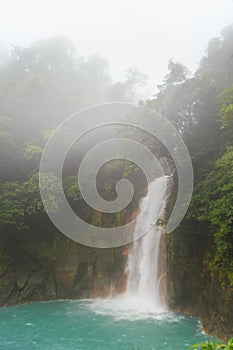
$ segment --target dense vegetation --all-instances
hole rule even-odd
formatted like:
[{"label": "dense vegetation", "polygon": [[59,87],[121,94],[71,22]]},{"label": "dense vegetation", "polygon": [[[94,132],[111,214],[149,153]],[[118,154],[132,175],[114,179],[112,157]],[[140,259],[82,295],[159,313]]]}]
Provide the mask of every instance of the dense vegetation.
[{"label": "dense vegetation", "polygon": [[[195,313],[205,321],[205,327],[221,336],[232,330],[233,268],[232,254],[233,250],[233,152],[232,144],[233,124],[233,26],[229,26],[222,31],[221,37],[212,39],[196,73],[191,77],[187,69],[182,65],[171,60],[169,64],[169,73],[164,79],[163,83],[160,87],[155,99],[145,102],[148,106],[157,109],[172,121],[183,137],[191,155],[193,164],[195,181],[192,201],[186,217],[176,231],[167,235],[169,268],[170,279],[169,292],[170,303]],[[223,317],[218,321],[218,313]],[[215,328],[219,326],[219,332]]]},{"label": "dense vegetation", "polygon": [[[8,269],[17,263],[18,256],[33,258],[46,265],[53,262],[67,243],[66,239],[62,237],[50,223],[46,215],[41,201],[38,183],[38,175],[39,163],[44,146],[54,128],[63,120],[82,108],[97,103],[118,100],[128,100],[133,98],[139,86],[144,83],[145,76],[135,68],[128,68],[127,73],[127,78],[125,82],[111,83],[108,61],[98,56],[84,58],[77,54],[73,46],[66,38],[58,37],[49,39],[35,42],[29,47],[13,47],[8,58],[2,61],[0,68],[0,184],[0,277]],[[68,199],[74,210],[79,210],[79,215],[88,221],[96,225],[116,225],[119,220],[118,215],[109,215],[104,218],[98,213],[93,213],[88,206],[84,204],[78,189],[73,163],[74,158],[80,160],[95,139],[99,137],[98,132],[89,139],[90,145],[84,144],[70,155],[64,168],[64,188]],[[116,162],[107,166],[104,174],[100,175],[98,186],[104,197],[112,194],[110,190],[115,177],[121,178],[127,169],[128,178],[133,172],[132,165]],[[55,173],[53,178],[49,177],[45,186],[53,189],[53,194],[50,199],[50,210],[55,211],[58,205],[57,198],[57,181]],[[61,142],[66,142],[65,136]],[[107,182],[103,183],[103,176]],[[41,227],[38,231],[38,222]]]},{"label": "dense vegetation", "polygon": [[[206,54],[201,60],[199,68],[193,77],[189,77],[187,69],[179,63],[169,62],[169,73],[165,78],[154,100],[148,101],[147,105],[158,110],[171,120],[182,135],[191,155],[194,169],[195,183],[193,199],[185,221],[182,225],[197,228],[187,232],[190,243],[195,238],[191,235],[198,236],[200,250],[205,249],[205,243],[208,243],[208,249],[203,252],[203,263],[210,272],[212,277],[220,280],[223,286],[229,293],[233,294],[233,261],[232,257],[233,247],[233,151],[232,143],[233,135],[233,25],[224,29],[220,38],[215,38],[210,41]],[[187,261],[182,261],[187,267],[195,252],[187,251]],[[171,254],[176,253],[171,250]]]}]

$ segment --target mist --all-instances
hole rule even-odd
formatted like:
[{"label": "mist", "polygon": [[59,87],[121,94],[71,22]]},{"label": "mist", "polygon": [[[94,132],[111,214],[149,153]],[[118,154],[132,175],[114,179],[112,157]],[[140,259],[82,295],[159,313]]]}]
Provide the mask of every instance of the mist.
[{"label": "mist", "polygon": [[174,2],[170,0],[162,1],[147,0],[142,2],[129,0],[125,1],[121,0],[116,3],[110,1],[102,0],[97,3],[92,1],[76,1],[72,0],[56,2],[52,0],[33,1],[27,0],[18,1],[14,0],[2,0],[0,4],[0,21],[1,25],[0,38],[0,45],[8,49],[13,45],[28,46],[34,41],[55,36],[65,36],[71,41],[79,54],[85,56],[98,55],[105,58],[110,64],[109,69],[113,82],[126,80],[126,68],[135,66],[148,77],[147,83],[141,91],[141,97],[145,98],[154,93],[156,89],[156,85],[160,83],[167,71],[167,63],[170,58],[174,58],[188,67],[191,71],[195,71],[210,39],[219,36],[221,29],[232,22],[233,14],[233,2],[229,0],[186,1],[182,0]]}]

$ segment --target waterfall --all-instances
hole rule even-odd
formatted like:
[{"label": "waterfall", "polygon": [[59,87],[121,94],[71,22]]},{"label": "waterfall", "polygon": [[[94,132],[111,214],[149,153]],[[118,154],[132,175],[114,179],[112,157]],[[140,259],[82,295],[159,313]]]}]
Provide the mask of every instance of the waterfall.
[{"label": "waterfall", "polygon": [[[142,311],[149,312],[158,312],[164,309],[163,297],[160,292],[160,288],[161,272],[159,266],[159,250],[162,232],[162,229],[155,224],[161,214],[164,207],[166,189],[166,185],[163,178],[159,178],[149,184],[148,193],[151,193],[150,197],[144,197],[140,203],[140,207],[141,215],[137,217],[134,232],[136,237],[138,232],[142,232],[147,227],[151,227],[151,230],[140,239],[134,242],[128,256],[127,268],[128,278],[126,291],[125,295],[139,307]],[[148,206],[146,207],[145,203],[150,198],[151,198]]]},{"label": "waterfall", "polygon": [[161,247],[166,245],[162,241],[162,228],[159,228],[156,224],[157,219],[162,215],[165,204],[166,186],[166,182],[164,178],[159,178],[148,185],[148,195],[141,200],[140,205],[140,215],[137,217],[134,230],[135,237],[138,237],[137,233],[148,231],[144,236],[133,243],[129,252],[126,271],[128,277],[126,289],[125,293],[117,296],[104,299],[97,299],[91,303],[90,308],[99,314],[107,315],[111,315],[118,319],[145,319],[149,317],[161,320],[167,310],[163,302],[163,297],[160,291],[160,285],[164,275],[162,270],[163,260],[162,252],[160,251]]}]

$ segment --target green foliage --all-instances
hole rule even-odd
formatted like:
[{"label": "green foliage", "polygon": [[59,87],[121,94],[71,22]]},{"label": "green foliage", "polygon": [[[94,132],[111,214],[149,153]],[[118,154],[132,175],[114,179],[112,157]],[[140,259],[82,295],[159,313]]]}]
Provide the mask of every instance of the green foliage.
[{"label": "green foliage", "polygon": [[59,234],[55,234],[53,239],[52,242],[38,241],[29,241],[24,244],[23,248],[28,254],[32,255],[38,259],[38,261],[46,261],[55,262],[60,255],[66,251],[69,245],[69,241],[64,237]]},{"label": "green foliage", "polygon": [[6,253],[2,247],[0,247],[0,277],[2,276],[7,269],[10,264],[11,264],[11,260],[10,256]]},{"label": "green foliage", "polygon": [[63,187],[66,194],[68,198],[69,198],[75,201],[83,199],[79,191],[78,182],[77,177],[73,176],[67,176],[63,181]]},{"label": "green foliage", "polygon": [[222,93],[218,96],[217,95],[216,101],[219,106],[220,106],[220,110],[219,113],[221,118],[222,128],[232,127],[233,125],[233,84],[231,87],[227,89]]},{"label": "green foliage", "polygon": [[203,239],[210,241],[212,246],[208,245],[208,254],[204,254],[203,262],[210,272],[212,280],[216,280],[226,292],[226,296],[233,295],[233,262],[232,258],[233,244],[233,237],[232,233],[233,229],[233,146],[227,146],[224,152],[214,163],[211,168],[209,166],[205,171],[204,179],[196,184],[192,201],[188,215],[188,219],[195,220],[205,225],[208,237]]},{"label": "green foliage", "polygon": [[170,59],[168,65],[169,74],[164,78],[164,81],[166,85],[184,82],[187,78],[190,73],[186,67],[182,64],[178,62],[174,62],[174,60],[172,59]]},{"label": "green foliage", "polygon": [[[9,182],[3,183],[0,187],[0,223],[7,225],[15,225],[18,229],[27,228],[27,217],[38,214],[43,213],[44,209],[40,194],[39,183],[39,174],[33,174],[28,181],[22,183],[16,182]],[[50,188],[50,196],[47,200],[47,207],[51,212],[55,212],[58,208],[59,204],[59,199],[58,195],[60,187],[59,182],[57,178],[51,174],[41,174],[44,180],[43,183],[43,188],[46,192],[46,189]]]},{"label": "green foliage", "polygon": [[[223,349],[228,350],[233,350],[233,338],[232,338],[228,340],[227,344],[225,344],[217,342],[208,341],[196,344],[189,346],[190,349],[199,350],[219,350]],[[139,347],[135,346],[131,349],[134,350],[139,350]]]},{"label": "green foliage", "polygon": [[222,349],[229,350],[233,350],[233,338],[232,338],[228,340],[227,344],[219,344],[221,343],[209,341],[197,344],[195,344],[188,347],[195,350],[201,349],[199,350],[218,350]]},{"label": "green foliage", "polygon": [[[40,173],[40,177],[41,177],[42,181],[40,184],[40,188],[45,192],[47,192],[48,190],[49,196],[46,196],[46,203],[45,201],[46,208],[48,212],[56,212],[61,202],[60,196],[61,186],[59,178],[55,176],[51,173]],[[36,175],[33,175],[28,183],[28,189],[29,193],[37,194],[38,195],[35,199],[32,207],[32,211],[36,208],[40,207],[41,199],[38,198],[40,198],[39,189],[39,174],[34,174]]]},{"label": "green foliage", "polygon": [[27,144],[25,148],[24,155],[27,160],[30,160],[35,159],[36,161],[40,160],[40,158],[42,154],[42,148],[36,145],[31,144]]},{"label": "green foliage", "polygon": [[218,266],[222,266],[233,269],[232,253],[233,247],[233,239],[232,235],[233,223],[233,146],[228,146],[222,156],[215,162],[213,167],[204,180],[198,183],[196,187],[191,208],[192,209],[189,216],[201,221],[208,222],[213,233],[216,246],[215,262]]},{"label": "green foliage", "polygon": [[19,228],[24,227],[24,217],[25,213],[24,200],[25,199],[24,194],[22,190],[22,185],[16,182],[9,183],[5,183],[1,185],[0,190],[0,199],[1,197],[0,206],[0,223],[5,224],[15,225]]}]

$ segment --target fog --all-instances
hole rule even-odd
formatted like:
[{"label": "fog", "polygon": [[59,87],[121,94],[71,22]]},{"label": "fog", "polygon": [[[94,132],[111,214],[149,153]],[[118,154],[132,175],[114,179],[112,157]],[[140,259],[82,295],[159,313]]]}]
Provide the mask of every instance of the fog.
[{"label": "fog", "polygon": [[33,1],[29,0],[1,0],[0,5],[0,21],[1,25],[0,36],[0,52],[14,45],[27,46],[33,41],[59,35],[66,36],[73,44],[81,55],[87,56],[97,54],[107,59],[110,64],[110,71],[113,81],[122,81],[126,78],[125,69],[133,66],[137,67],[148,76],[148,83],[141,93],[144,97],[153,93],[167,71],[167,62],[171,57],[183,63],[192,71],[196,70],[200,59],[203,55],[209,41],[212,37],[219,36],[222,28],[231,23],[233,16],[233,0],[218,0],[192,1],[180,0],[176,1],[168,0],[163,1],[147,0],[143,1],[121,0],[116,2],[104,0],[97,1],[63,0],[58,1],[50,0]]}]

